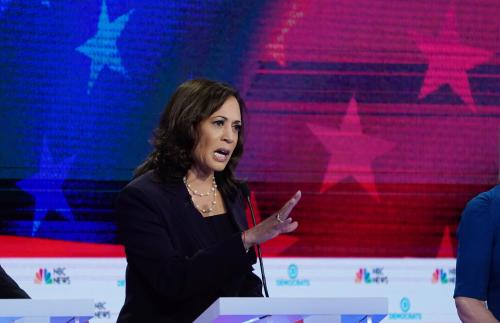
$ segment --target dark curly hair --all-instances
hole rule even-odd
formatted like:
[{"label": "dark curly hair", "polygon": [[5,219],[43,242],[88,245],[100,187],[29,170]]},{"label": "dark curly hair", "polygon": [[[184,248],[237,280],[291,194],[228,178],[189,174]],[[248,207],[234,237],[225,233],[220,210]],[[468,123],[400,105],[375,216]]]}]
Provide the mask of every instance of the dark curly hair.
[{"label": "dark curly hair", "polygon": [[[245,113],[245,104],[238,91],[226,84],[205,79],[193,79],[185,82],[178,87],[163,111],[158,126],[153,133],[153,137],[150,141],[154,149],[142,164],[136,168],[133,177],[137,177],[153,169],[162,182],[169,182],[181,179],[193,165],[194,161],[192,153],[198,141],[198,125],[215,112],[231,97],[235,97],[239,105],[242,121]],[[243,121],[236,146],[227,165],[223,171],[215,173],[216,182],[223,193],[230,197],[236,190],[239,182],[235,177],[234,172],[243,153],[244,131]]]}]

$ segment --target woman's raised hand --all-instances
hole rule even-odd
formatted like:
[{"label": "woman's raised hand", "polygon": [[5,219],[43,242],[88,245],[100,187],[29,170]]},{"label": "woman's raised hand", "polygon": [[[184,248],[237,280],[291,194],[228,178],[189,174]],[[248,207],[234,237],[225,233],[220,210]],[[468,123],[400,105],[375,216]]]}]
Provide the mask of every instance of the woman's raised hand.
[{"label": "woman's raised hand", "polygon": [[254,227],[245,231],[242,235],[243,242],[246,250],[247,249],[256,244],[260,244],[274,238],[283,233],[288,233],[294,231],[298,226],[298,222],[293,220],[289,215],[301,198],[301,192],[297,191],[291,199],[285,203],[285,205],[278,211]]}]

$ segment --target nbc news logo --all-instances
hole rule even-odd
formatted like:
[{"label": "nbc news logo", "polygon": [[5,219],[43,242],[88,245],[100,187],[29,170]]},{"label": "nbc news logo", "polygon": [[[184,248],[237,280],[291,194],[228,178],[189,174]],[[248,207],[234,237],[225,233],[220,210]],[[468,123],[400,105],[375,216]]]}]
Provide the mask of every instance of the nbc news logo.
[{"label": "nbc news logo", "polygon": [[454,268],[450,269],[447,271],[441,268],[436,268],[438,269],[435,269],[432,275],[432,280],[431,280],[433,284],[437,284],[439,283],[444,284],[455,283],[456,275],[456,269]]}]

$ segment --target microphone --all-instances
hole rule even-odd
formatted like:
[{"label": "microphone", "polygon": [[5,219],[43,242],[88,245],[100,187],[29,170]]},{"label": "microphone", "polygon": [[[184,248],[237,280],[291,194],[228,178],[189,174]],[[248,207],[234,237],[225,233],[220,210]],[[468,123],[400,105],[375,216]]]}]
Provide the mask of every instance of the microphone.
[{"label": "microphone", "polygon": [[[248,186],[247,183],[243,182],[239,184],[242,191],[242,192],[245,197],[250,210],[251,215],[253,224],[253,226],[257,226],[254,213],[253,208],[250,197],[250,191]],[[257,255],[259,259],[260,268],[263,285],[264,291],[266,297],[269,297],[265,275],[263,263],[260,246],[259,244],[256,244],[257,250]]]}]

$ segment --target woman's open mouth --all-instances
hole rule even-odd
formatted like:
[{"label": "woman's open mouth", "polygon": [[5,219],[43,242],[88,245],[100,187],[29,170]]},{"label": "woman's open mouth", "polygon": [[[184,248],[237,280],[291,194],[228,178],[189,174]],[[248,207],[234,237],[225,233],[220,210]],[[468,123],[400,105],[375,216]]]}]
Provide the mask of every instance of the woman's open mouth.
[{"label": "woman's open mouth", "polygon": [[224,149],[217,149],[214,153],[214,159],[219,162],[223,162],[227,161],[230,155],[230,150]]}]

